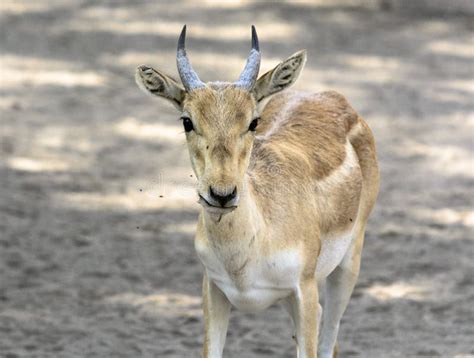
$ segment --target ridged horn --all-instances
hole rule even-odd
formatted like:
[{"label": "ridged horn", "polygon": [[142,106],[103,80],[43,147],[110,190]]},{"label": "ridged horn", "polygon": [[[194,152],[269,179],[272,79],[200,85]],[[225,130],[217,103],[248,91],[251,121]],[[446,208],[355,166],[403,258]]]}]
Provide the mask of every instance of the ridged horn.
[{"label": "ridged horn", "polygon": [[188,92],[198,88],[204,87],[205,85],[199,78],[197,74],[193,69],[187,56],[185,48],[186,28],[185,24],[182,30],[178,41],[177,54],[177,68],[182,82],[185,88]]},{"label": "ridged horn", "polygon": [[258,39],[255,27],[253,24],[251,28],[252,32],[252,42],[251,40],[252,47],[245,66],[238,80],[235,84],[236,86],[251,90],[255,84],[258,76],[260,65],[261,58]]}]

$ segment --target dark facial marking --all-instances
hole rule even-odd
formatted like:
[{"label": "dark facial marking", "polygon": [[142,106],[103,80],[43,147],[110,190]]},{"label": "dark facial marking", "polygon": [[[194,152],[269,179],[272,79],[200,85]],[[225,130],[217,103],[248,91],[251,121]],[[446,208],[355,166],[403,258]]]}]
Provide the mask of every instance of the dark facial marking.
[{"label": "dark facial marking", "polygon": [[222,160],[226,159],[224,158],[231,155],[231,153],[229,149],[226,145],[221,144],[215,146],[212,151],[212,155],[213,155]]},{"label": "dark facial marking", "polygon": [[243,111],[238,111],[236,115],[236,120],[239,121],[244,119],[245,117],[245,115]]},{"label": "dark facial marking", "polygon": [[243,149],[240,154],[240,160],[244,160],[246,157],[246,153],[245,149]]},{"label": "dark facial marking", "polygon": [[201,160],[203,157],[200,151],[198,149],[195,153],[196,158],[197,160]]}]

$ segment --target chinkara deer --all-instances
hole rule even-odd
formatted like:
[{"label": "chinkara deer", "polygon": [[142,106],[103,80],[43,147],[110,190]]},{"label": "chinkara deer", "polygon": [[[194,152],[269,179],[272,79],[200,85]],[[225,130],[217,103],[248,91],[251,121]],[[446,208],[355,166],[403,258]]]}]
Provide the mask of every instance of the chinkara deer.
[{"label": "chinkara deer", "polygon": [[[355,112],[342,95],[332,91],[313,94],[283,91],[295,83],[306,61],[306,51],[298,51],[258,79],[261,56],[256,31],[252,25],[252,47],[243,71],[236,82],[202,82],[191,66],[185,50],[186,25],[178,40],[177,66],[183,87],[164,73],[144,65],[137,67],[136,82],[144,91],[171,101],[180,110],[192,166],[198,180],[197,191],[201,208],[196,231],[195,248],[204,266],[203,290],[203,306],[205,326],[203,357],[222,357],[231,307],[246,311],[263,310],[279,300],[289,313],[294,324],[297,353],[299,358],[330,357],[336,354],[336,342],[340,322],[358,277],[366,224],[377,197],[379,185],[379,174],[373,135],[365,121]],[[326,281],[324,310],[319,303],[318,282]]]}]

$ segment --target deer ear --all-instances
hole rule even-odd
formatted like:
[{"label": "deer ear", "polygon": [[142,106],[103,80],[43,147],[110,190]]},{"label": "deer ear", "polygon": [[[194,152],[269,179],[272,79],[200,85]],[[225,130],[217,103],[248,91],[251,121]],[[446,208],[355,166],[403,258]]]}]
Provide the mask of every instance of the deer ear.
[{"label": "deer ear", "polygon": [[182,110],[182,105],[185,95],[185,91],[174,79],[150,67],[143,65],[137,67],[135,78],[137,85],[146,93],[165,98],[173,103],[173,104],[178,110]]},{"label": "deer ear", "polygon": [[306,61],[306,50],[302,50],[297,52],[279,64],[273,69],[261,76],[257,81],[253,89],[253,93],[258,104],[259,103],[270,96],[279,92],[289,87],[295,83]]}]

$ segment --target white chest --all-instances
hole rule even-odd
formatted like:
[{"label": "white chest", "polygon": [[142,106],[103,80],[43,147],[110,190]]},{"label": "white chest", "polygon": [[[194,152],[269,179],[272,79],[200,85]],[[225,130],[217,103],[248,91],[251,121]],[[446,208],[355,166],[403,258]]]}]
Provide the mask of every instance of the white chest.
[{"label": "white chest", "polygon": [[199,257],[205,267],[209,279],[213,281],[223,292],[235,308],[244,311],[253,312],[265,309],[280,299],[288,296],[297,287],[302,266],[302,259],[298,250],[278,251],[266,257],[260,257],[254,252],[240,253],[240,261],[232,265],[221,259],[221,255],[208,246],[201,244],[197,241],[195,246]]}]

